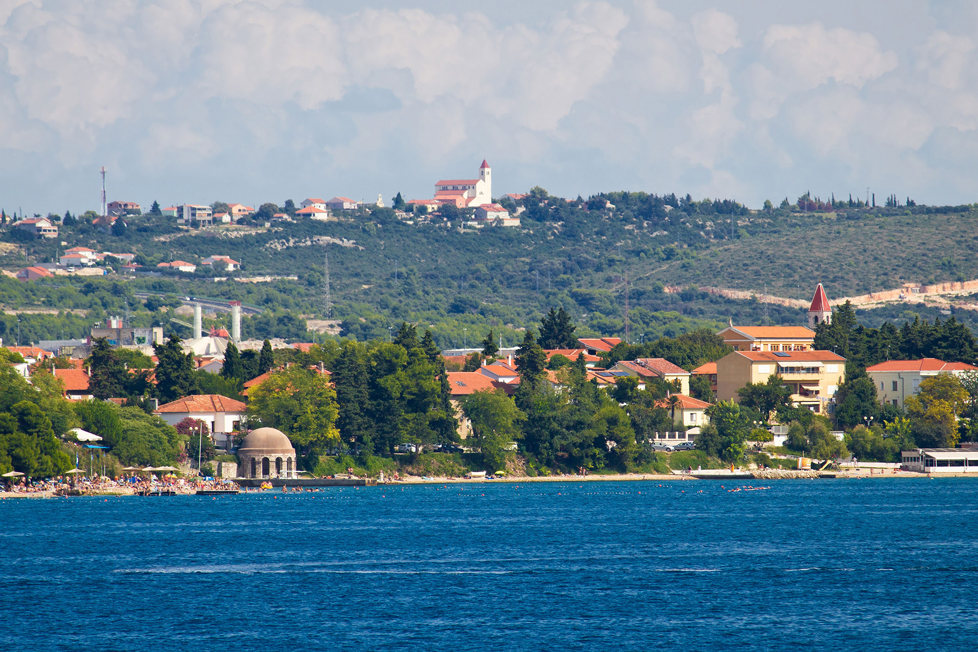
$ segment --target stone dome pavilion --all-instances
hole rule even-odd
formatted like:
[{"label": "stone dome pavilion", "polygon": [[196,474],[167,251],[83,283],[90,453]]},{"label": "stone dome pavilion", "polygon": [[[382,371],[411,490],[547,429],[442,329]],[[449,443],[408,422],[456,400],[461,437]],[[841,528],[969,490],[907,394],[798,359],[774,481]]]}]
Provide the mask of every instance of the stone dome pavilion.
[{"label": "stone dome pavilion", "polygon": [[252,431],[247,435],[237,453],[239,461],[239,476],[246,478],[282,478],[291,479],[297,477],[296,452],[287,436],[275,428],[263,427]]}]

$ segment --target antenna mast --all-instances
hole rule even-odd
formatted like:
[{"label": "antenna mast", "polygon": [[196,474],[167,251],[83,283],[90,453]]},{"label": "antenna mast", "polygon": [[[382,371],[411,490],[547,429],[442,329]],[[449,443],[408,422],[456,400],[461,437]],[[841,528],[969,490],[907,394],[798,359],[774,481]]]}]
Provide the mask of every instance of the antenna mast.
[{"label": "antenna mast", "polygon": [[625,343],[628,344],[629,342],[629,301],[628,284],[627,271],[624,276],[625,288],[625,313],[624,317],[625,331]]},{"label": "antenna mast", "polygon": [[324,311],[325,319],[331,319],[331,294],[329,268],[328,255],[328,251],[326,251],[324,246],[324,288],[325,292],[324,301]]},{"label": "antenna mast", "polygon": [[104,217],[107,213],[107,205],[106,196],[105,179],[106,171],[103,165],[100,170],[102,179],[101,202],[101,215]]}]

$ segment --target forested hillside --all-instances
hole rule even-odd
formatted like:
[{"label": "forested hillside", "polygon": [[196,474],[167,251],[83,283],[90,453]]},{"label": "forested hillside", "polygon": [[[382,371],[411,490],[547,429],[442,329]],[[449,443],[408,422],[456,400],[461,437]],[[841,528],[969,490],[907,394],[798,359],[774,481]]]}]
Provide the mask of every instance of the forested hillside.
[{"label": "forested hillside", "polygon": [[[244,266],[229,276],[296,275],[299,279],[256,284],[211,280],[214,274],[141,276],[121,284],[111,276],[102,279],[59,277],[21,285],[7,279],[2,289],[5,308],[32,306],[87,309],[91,313],[57,325],[73,332],[105,314],[122,314],[127,302],[135,322],[169,321],[156,304],[145,306],[132,292],[239,300],[268,310],[270,314],[245,325],[259,336],[304,337],[300,316],[324,317],[324,252],[329,254],[332,316],[343,321],[343,334],[361,339],[385,337],[391,325],[406,320],[431,329],[440,347],[468,344],[492,326],[508,346],[517,342],[516,329],[534,324],[549,306],[564,306],[574,317],[582,334],[622,335],[627,281],[631,340],[637,341],[722,325],[729,317],[739,323],[804,323],[803,310],[720,298],[697,291],[696,286],[709,285],[808,299],[819,280],[831,297],[865,293],[911,281],[920,283],[978,278],[978,262],[972,254],[976,213],[971,206],[937,208],[917,206],[864,207],[858,202],[827,203],[803,197],[795,204],[753,212],[733,201],[702,201],[641,193],[613,193],[568,202],[538,189],[525,199],[520,228],[459,229],[460,222],[435,216],[412,224],[399,219],[391,209],[360,210],[326,223],[305,220],[268,229],[249,224],[231,229],[179,230],[164,216],[131,217],[127,228],[104,234],[83,219],[63,228],[59,241],[36,240],[11,230],[2,237],[20,248],[1,259],[7,269],[23,267],[26,261],[49,262],[71,245],[136,254],[146,269],[169,259],[196,262],[212,254],[229,255]],[[60,336],[41,324],[44,318],[24,316],[21,325],[38,338]],[[687,287],[682,293],[664,293],[663,285]],[[892,318],[903,320],[907,306],[899,306]],[[0,330],[15,326],[8,314]],[[957,314],[959,321],[971,325],[970,315]]]}]

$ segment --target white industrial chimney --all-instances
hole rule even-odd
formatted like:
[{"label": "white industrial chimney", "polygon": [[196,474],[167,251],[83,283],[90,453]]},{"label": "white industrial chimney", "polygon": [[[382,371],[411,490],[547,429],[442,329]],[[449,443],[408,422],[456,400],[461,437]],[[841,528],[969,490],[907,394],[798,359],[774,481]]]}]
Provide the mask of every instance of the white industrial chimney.
[{"label": "white industrial chimney", "polygon": [[240,344],[241,334],[241,301],[230,301],[232,320],[232,339],[235,344],[236,345]]},{"label": "white industrial chimney", "polygon": [[194,308],[194,313],[193,336],[196,340],[202,338],[202,309],[200,303],[195,303]]}]

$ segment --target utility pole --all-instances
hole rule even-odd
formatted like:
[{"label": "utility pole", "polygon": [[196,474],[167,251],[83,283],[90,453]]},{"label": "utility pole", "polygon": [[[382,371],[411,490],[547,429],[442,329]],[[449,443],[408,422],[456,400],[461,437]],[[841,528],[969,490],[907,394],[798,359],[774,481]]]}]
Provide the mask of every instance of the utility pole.
[{"label": "utility pole", "polygon": [[331,318],[331,294],[328,253],[324,248],[324,315],[327,320]]},{"label": "utility pole", "polygon": [[198,432],[199,436],[198,451],[198,475],[202,477],[201,465],[202,441],[202,424],[198,424]]}]

